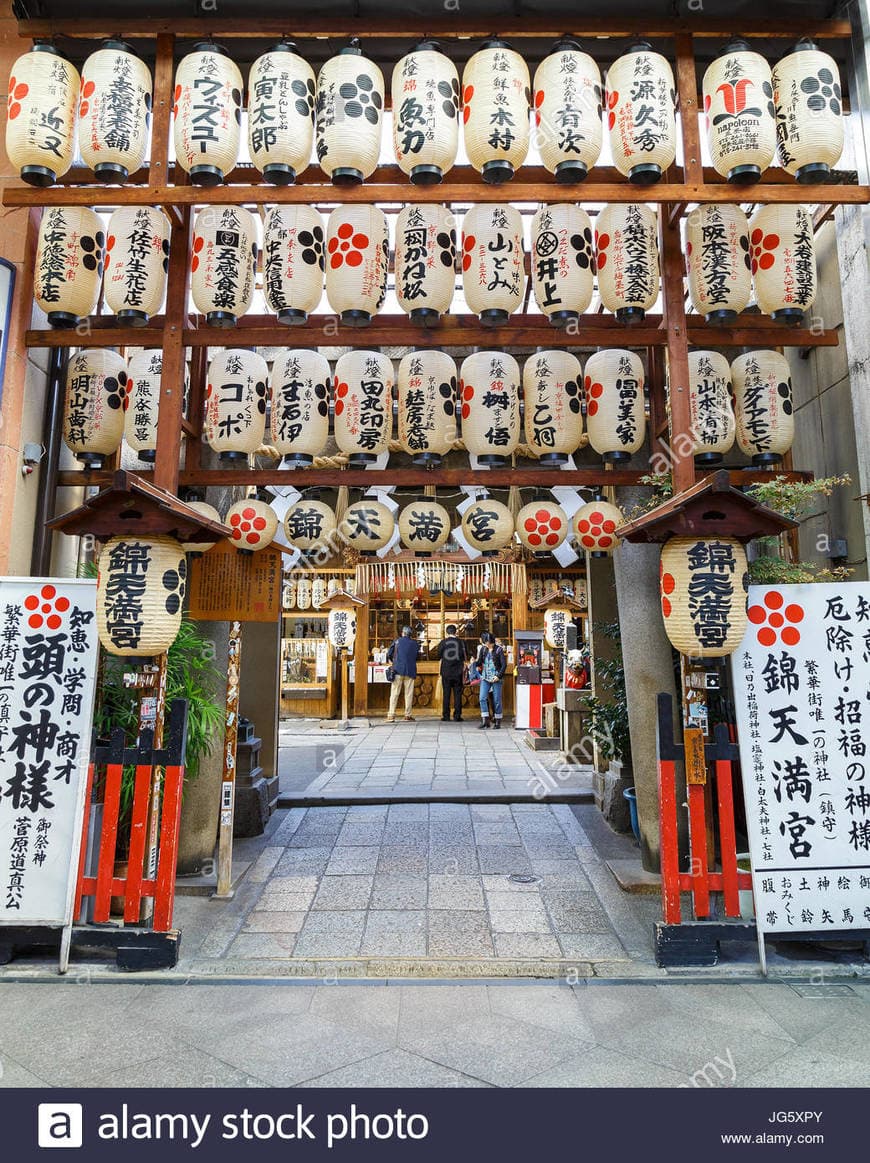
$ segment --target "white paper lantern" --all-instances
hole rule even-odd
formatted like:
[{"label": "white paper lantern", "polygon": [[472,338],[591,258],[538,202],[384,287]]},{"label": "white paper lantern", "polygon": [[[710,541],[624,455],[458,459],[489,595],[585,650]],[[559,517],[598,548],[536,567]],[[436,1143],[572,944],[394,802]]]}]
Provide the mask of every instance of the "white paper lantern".
[{"label": "white paper lantern", "polygon": [[522,216],[516,208],[507,204],[479,204],[471,207],[463,219],[463,253],[462,257],[463,287],[467,304],[483,325],[495,327],[506,324],[511,313],[519,309],[522,304],[525,282]]},{"label": "white paper lantern", "polygon": [[771,69],[764,57],[753,51],[745,40],[734,39],[706,70],[703,80],[703,97],[709,148],[715,169],[730,182],[743,185],[756,181],[773,160],[776,142],[776,126]]},{"label": "white paper lantern", "polygon": [[454,63],[441,52],[437,42],[426,39],[417,44],[413,50],[399,60],[393,71],[391,88],[393,115],[393,138],[395,154],[401,170],[409,176],[412,183],[426,185],[439,183],[455,162],[458,148],[458,127],[461,98],[458,74]]},{"label": "white paper lantern", "polygon": [[6,154],[23,181],[38,187],[50,186],[71,167],[74,151],[74,126],[80,83],[78,71],[52,44],[36,44],[13,63],[8,85],[6,136]]},{"label": "white paper lantern", "polygon": [[671,645],[682,654],[696,658],[717,658],[732,654],[743,640],[748,624],[746,601],[748,580],[746,556],[743,547],[736,539],[725,537],[715,538],[671,538],[662,548],[660,568],[660,585],[664,626]]},{"label": "white paper lantern", "polygon": [[620,321],[629,325],[641,322],[658,298],[660,277],[656,214],[643,203],[607,204],[596,219],[596,264],[600,297],[605,308],[613,312]]},{"label": "white paper lantern", "polygon": [[748,305],[752,294],[750,245],[748,220],[740,206],[724,204],[706,204],[698,207],[688,215],[686,231],[686,258],[689,280],[689,290],[694,309],[711,324],[730,324]]},{"label": "white paper lantern", "polygon": [[115,209],[110,217],[107,230],[104,288],[104,302],[117,317],[119,324],[137,327],[145,327],[151,316],[159,313],[164,303],[169,261],[170,223],[165,213],[157,208],[144,206]]},{"label": "white paper lantern", "polygon": [[486,182],[498,184],[511,180],[516,169],[526,160],[530,137],[529,114],[531,95],[529,72],[525,60],[502,39],[490,39],[468,60],[463,73],[463,108],[465,148],[470,162]]},{"label": "white paper lantern", "polygon": [[566,645],[567,627],[572,621],[572,615],[571,610],[563,606],[549,608],[545,611],[544,620],[544,635],[547,646],[551,649],[558,650],[564,650]]},{"label": "white paper lantern", "polygon": [[[215,507],[203,501],[186,501],[187,507],[204,517],[220,524],[224,523],[223,519]],[[214,548],[216,541],[197,542],[196,540],[182,543],[182,547],[185,553],[200,556]]]},{"label": "white paper lantern", "polygon": [[327,632],[330,645],[337,651],[345,650],[349,656],[354,653],[356,633],[357,615],[356,610],[344,608],[334,608],[329,610]]},{"label": "white paper lantern", "polygon": [[559,468],[579,448],[583,431],[582,406],[582,370],[579,360],[571,353],[559,350],[540,351],[526,360],[523,371],[523,389],[525,408],[525,435],[527,444],[536,452],[540,466]]},{"label": "white paper lantern", "polygon": [[504,352],[478,352],[464,359],[460,372],[460,392],[463,441],[469,454],[476,456],[481,466],[508,464],[519,443],[520,431],[520,369],[514,357]]},{"label": "white paper lantern", "polygon": [[200,209],[195,222],[191,266],[191,294],[196,310],[205,315],[209,326],[226,328],[234,326],[238,318],[248,312],[253,296],[257,265],[259,219],[242,207],[226,206],[213,206]]},{"label": "white paper lantern", "polygon": [[598,64],[570,37],[562,37],[536,70],[534,81],[534,113],[538,146],[543,164],[560,183],[575,183],[583,180],[598,160],[602,141],[602,84]]},{"label": "white paper lantern", "polygon": [[555,501],[545,500],[532,502],[521,508],[516,517],[516,531],[522,544],[536,554],[552,553],[564,543],[570,528],[570,523],[566,513]]},{"label": "white paper lantern", "polygon": [[589,306],[594,292],[595,252],[593,233],[589,217],[582,208],[574,204],[555,204],[542,207],[532,218],[531,253],[531,269],[535,300],[552,325],[562,327],[576,321]]},{"label": "white paper lantern", "polygon": [[83,207],[51,207],[44,211],[40,223],[34,271],[34,297],[37,304],[47,315],[50,326],[59,328],[75,327],[81,319],[91,316],[96,310],[103,273],[106,240],[103,222],[93,210]]},{"label": "white paper lantern", "polygon": [[124,434],[125,412],[129,406],[127,369],[125,359],[114,351],[102,349],[84,349],[71,356],[67,368],[63,423],[63,439],[68,448],[89,468],[101,468],[105,459],[118,449]]},{"label": "white paper lantern", "polygon": [[78,138],[79,148],[83,161],[92,169],[97,180],[110,183],[123,182],[143,165],[147,149],[152,101],[152,81],[150,71],[144,61],[124,41],[108,40],[85,60],[81,78],[81,99],[79,105]]},{"label": "white paper lantern", "polygon": [[296,45],[289,41],[280,41],[254,61],[248,79],[248,145],[252,160],[267,182],[277,185],[291,185],[310,162],[313,142],[315,99],[315,74],[311,67],[299,54]]},{"label": "white paper lantern", "polygon": [[607,72],[607,98],[606,105],[612,155],[618,171],[635,184],[649,184],[658,180],[664,171],[674,162],[676,150],[675,85],[672,69],[667,59],[652,50],[648,43],[641,42],[615,61]]},{"label": "white paper lantern", "polygon": [[379,159],[384,105],[384,77],[379,67],[363,55],[358,40],[354,38],[347,47],[325,62],[318,76],[316,106],[316,149],[319,165],[335,184],[356,184],[369,177],[375,170]]},{"label": "white paper lantern", "polygon": [[572,524],[578,548],[594,557],[602,557],[610,554],[618,547],[618,539],[615,535],[616,529],[624,523],[624,516],[618,507],[606,501],[596,500],[584,505],[575,512]]},{"label": "white paper lantern", "polygon": [[732,362],[731,371],[736,413],[736,435],[738,446],[745,455],[751,456],[755,465],[777,464],[791,448],[794,436],[794,415],[790,369],[787,359],[779,352],[772,350],[757,350],[739,356]]},{"label": "white paper lantern", "polygon": [[279,321],[289,325],[300,325],[306,323],[309,313],[317,309],[323,293],[325,257],[325,233],[323,220],[316,210],[306,205],[273,207],[267,214],[264,227],[263,272],[263,289],[267,304],[277,315]]},{"label": "white paper lantern", "polygon": [[450,516],[447,510],[432,498],[423,497],[406,506],[400,511],[398,523],[401,541],[406,548],[414,551],[416,557],[425,558],[444,546],[449,539],[451,530]]},{"label": "white paper lantern", "polygon": [[385,301],[389,258],[389,234],[386,216],[378,207],[365,205],[340,205],[330,213],[327,227],[326,292],[331,308],[341,315],[342,324],[349,326],[367,326]]},{"label": "white paper lantern", "polygon": [[760,206],[750,221],[750,240],[755,291],[759,310],[788,325],[799,325],[803,320],[804,312],[815,302],[817,275],[812,214],[806,206],[781,204]]},{"label": "white paper lantern", "polygon": [[149,463],[155,461],[156,451],[158,418],[161,387],[163,352],[159,349],[141,349],[130,356],[127,365],[127,392],[129,403],[125,413],[124,436],[128,446],[137,453],[139,460]]},{"label": "white paper lantern", "polygon": [[357,550],[364,557],[373,555],[392,541],[395,527],[395,520],[391,511],[386,505],[370,497],[366,497],[348,506],[337,528],[338,534],[347,545]]},{"label": "white paper lantern", "polygon": [[733,446],[735,437],[735,421],[731,396],[731,370],[727,358],[714,351],[694,351],[689,353],[689,398],[692,434],[694,439],[694,455],[697,462],[706,465],[718,463]]},{"label": "white paper lantern", "polygon": [[830,55],[821,51],[811,40],[800,40],[792,52],[781,59],[773,69],[773,79],[778,153],[782,166],[802,184],[824,181],[838,162],[843,151],[844,132],[840,78],[837,64]]},{"label": "white paper lantern", "polygon": [[510,545],[514,534],[514,518],[509,508],[501,502],[487,497],[475,501],[463,514],[461,529],[465,540],[485,557],[495,556]]},{"label": "white paper lantern", "polygon": [[327,443],[329,431],[329,404],[330,369],[327,359],[318,352],[310,349],[281,351],[274,361],[270,380],[271,388],[270,443],[283,458],[283,466],[302,466],[311,464],[315,456],[322,454]]},{"label": "white paper lantern", "polygon": [[291,546],[307,554],[317,550],[322,551],[330,546],[335,537],[336,527],[335,515],[332,509],[324,503],[316,500],[301,498],[289,507],[285,514],[283,525],[285,537]]},{"label": "white paper lantern", "polygon": [[586,363],[584,384],[587,407],[587,428],[591,447],[600,454],[605,462],[616,463],[626,461],[643,446],[646,430],[644,403],[644,371],[642,361],[637,354],[625,349],[606,349],[592,355]]},{"label": "white paper lantern", "polygon": [[258,499],[248,498],[230,506],[223,523],[232,529],[231,541],[242,552],[250,553],[259,552],[271,545],[278,530],[278,518],[271,506],[267,503]]},{"label": "white paper lantern", "polygon": [[396,219],[395,252],[395,286],[398,303],[414,322],[427,326],[436,324],[442,314],[449,311],[455,287],[456,237],[455,220],[449,210],[439,205],[408,205],[400,211]]},{"label": "white paper lantern", "polygon": [[457,370],[454,360],[444,352],[436,350],[424,350],[407,354],[399,363],[397,379],[398,391],[398,434],[403,450],[411,456],[413,464],[428,467],[437,467],[458,436],[456,418]]},{"label": "white paper lantern", "polygon": [[351,465],[365,465],[374,461],[387,450],[392,433],[392,407],[393,365],[387,357],[377,352],[358,350],[342,355],[336,362],[335,379],[334,436],[339,450],[347,454]]},{"label": "white paper lantern", "polygon": [[268,368],[264,359],[255,352],[242,349],[219,350],[209,365],[206,390],[204,436],[211,449],[220,454],[220,459],[225,462],[244,461],[262,445],[264,440],[268,387]]},{"label": "white paper lantern", "polygon": [[115,536],[106,543],[99,555],[96,596],[98,638],[103,648],[111,655],[126,657],[150,657],[164,653],[172,645],[180,629],[187,577],[187,566],[183,546],[173,537],[149,535],[148,537]]},{"label": "white paper lantern", "polygon": [[223,46],[207,41],[197,43],[181,61],[176,72],[174,96],[174,147],[178,164],[189,173],[192,184],[209,187],[222,183],[237,163],[239,152],[243,86],[241,73]]}]

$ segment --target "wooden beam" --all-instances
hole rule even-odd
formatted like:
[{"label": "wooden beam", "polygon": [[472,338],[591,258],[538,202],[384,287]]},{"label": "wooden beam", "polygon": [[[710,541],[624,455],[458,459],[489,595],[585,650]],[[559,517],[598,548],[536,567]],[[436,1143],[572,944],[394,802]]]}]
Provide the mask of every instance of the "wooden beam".
[{"label": "wooden beam", "polygon": [[185,347],[182,321],[185,316],[188,290],[188,258],[191,236],[191,210],[185,207],[181,223],[174,222],[171,227],[169,269],[165,319],[160,346],[163,352],[154,477],[155,484],[175,494],[178,488],[183,416],[183,386],[185,371]]},{"label": "wooden beam", "polygon": [[682,32],[675,37],[676,63],[676,80],[679,102],[683,152],[684,181],[692,185],[703,185],[704,181],[698,118],[699,108],[696,69],[692,33]]},{"label": "wooden beam", "polygon": [[175,38],[172,34],[162,33],[157,36],[155,69],[153,93],[153,112],[150,163],[148,174],[149,187],[156,188],[169,182],[169,142],[174,85],[174,56]]},{"label": "wooden beam", "polygon": [[665,216],[660,214],[660,252],[662,267],[662,297],[665,326],[667,330],[667,366],[668,402],[670,417],[670,450],[671,468],[675,495],[692,487],[695,481],[695,471],[693,455],[685,449],[688,441],[677,440],[691,431],[691,418],[689,396],[688,333],[683,280],[684,265],[679,224],[666,221]]}]

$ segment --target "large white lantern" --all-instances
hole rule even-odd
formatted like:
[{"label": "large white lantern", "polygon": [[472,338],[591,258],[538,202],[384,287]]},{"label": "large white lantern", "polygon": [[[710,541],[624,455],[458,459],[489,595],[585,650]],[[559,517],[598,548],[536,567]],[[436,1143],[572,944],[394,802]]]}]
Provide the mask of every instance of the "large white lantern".
[{"label": "large white lantern", "polygon": [[358,40],[354,38],[347,47],[325,62],[318,77],[316,104],[316,153],[321,167],[335,184],[356,184],[369,177],[375,170],[379,158],[384,104],[384,77],[379,67],[363,55]]},{"label": "large white lantern", "polygon": [[152,100],[152,81],[150,71],[144,61],[124,41],[108,40],[99,49],[88,57],[82,70],[78,128],[79,149],[83,160],[93,171],[97,180],[112,183],[123,182],[143,165],[147,148]]},{"label": "large white lantern", "polygon": [[102,220],[93,210],[85,207],[58,207],[46,208],[40,222],[34,271],[34,297],[37,304],[47,315],[49,324],[55,328],[75,327],[81,319],[93,314],[97,305],[103,272],[105,251],[105,233]]},{"label": "large white lantern", "polygon": [[326,358],[314,349],[280,351],[273,363],[271,378],[270,443],[283,458],[283,466],[303,466],[311,464],[315,456],[322,454],[328,440],[329,426],[328,394],[330,382],[330,369]]},{"label": "large white lantern", "polygon": [[746,601],[748,578],[745,550],[736,539],[725,537],[711,538],[671,538],[662,548],[660,568],[660,586],[664,627],[671,645],[682,654],[696,658],[719,658],[733,653],[743,640],[748,624]]},{"label": "large white lantern", "polygon": [[587,428],[591,447],[600,454],[605,462],[618,463],[626,461],[643,446],[646,430],[644,402],[644,371],[642,361],[637,354],[625,349],[605,349],[592,355],[586,363],[584,384],[587,406]]},{"label": "large white lantern", "polygon": [[582,370],[579,360],[570,352],[549,349],[528,357],[523,368],[523,389],[525,409],[525,441],[537,455],[540,466],[559,468],[579,448],[583,431],[582,404]]},{"label": "large white lantern", "polygon": [[402,508],[398,522],[401,541],[406,548],[414,551],[416,557],[430,557],[432,553],[443,547],[449,539],[451,530],[449,512],[433,498],[423,497]]},{"label": "large white lantern", "polygon": [[772,204],[759,207],[750,221],[750,242],[756,299],[760,311],[785,324],[798,325],[803,321],[804,313],[815,301],[817,274],[812,215],[808,207],[801,205]]},{"label": "large white lantern", "polygon": [[731,371],[728,359],[714,351],[694,351],[689,353],[689,400],[695,460],[704,465],[717,464],[732,447],[735,437],[735,421],[731,397]]},{"label": "large white lantern", "polygon": [[519,309],[522,304],[525,283],[522,216],[516,208],[507,204],[477,204],[470,208],[463,219],[463,249],[462,256],[463,286],[467,304],[485,326],[497,327],[506,324],[511,313]]},{"label": "large white lantern", "polygon": [[731,41],[707,69],[703,79],[703,98],[709,148],[715,169],[730,182],[743,185],[756,181],[773,160],[776,142],[776,127],[771,70],[765,58],[753,51],[745,40],[737,39]]},{"label": "large white lantern", "polygon": [[13,64],[8,84],[6,136],[6,154],[23,181],[38,187],[50,186],[69,169],[73,159],[76,104],[79,95],[80,78],[76,69],[53,45],[43,43],[34,45]]},{"label": "large white lantern", "polygon": [[409,176],[412,183],[426,185],[438,183],[454,164],[458,147],[458,122],[461,103],[458,73],[452,61],[440,51],[439,43],[426,39],[417,44],[412,51],[400,59],[393,70],[391,89],[394,151],[401,170]]},{"label": "large white lantern", "polygon": [[566,513],[557,503],[551,500],[545,499],[529,503],[518,511],[516,522],[516,531],[522,544],[533,553],[542,555],[553,552],[563,544],[569,532],[570,524]]},{"label": "large white lantern", "polygon": [[560,39],[536,70],[534,81],[534,113],[537,141],[543,163],[559,183],[575,183],[583,180],[599,158],[602,140],[602,88],[600,70],[592,57],[582,51],[577,41],[567,36]]},{"label": "large white lantern", "polygon": [[227,329],[235,325],[238,317],[244,315],[250,307],[254,291],[258,250],[258,219],[243,207],[227,206],[207,206],[200,210],[195,221],[191,267],[191,293],[196,310],[205,315],[208,325]]},{"label": "large white lantern", "polygon": [[530,137],[529,114],[531,95],[529,72],[525,60],[501,39],[490,39],[468,60],[463,73],[463,107],[465,148],[470,162],[486,182],[498,184],[510,180],[527,155]]},{"label": "large white lantern", "polygon": [[746,215],[739,206],[727,204],[703,204],[688,214],[686,233],[686,256],[690,295],[694,309],[711,324],[731,324],[749,304],[752,292],[749,229]]},{"label": "large white lantern", "polygon": [[207,41],[195,44],[190,53],[181,60],[176,73],[174,96],[174,147],[178,164],[188,173],[193,184],[203,186],[214,186],[223,182],[238,160],[242,111],[243,80],[240,71],[223,46]]},{"label": "large white lantern", "polygon": [[779,352],[772,350],[756,350],[739,356],[732,362],[731,371],[736,417],[736,436],[739,449],[757,465],[778,464],[791,447],[794,436],[794,415],[790,369],[787,359]]},{"label": "large white lantern", "polygon": [[505,352],[485,352],[474,353],[464,360],[460,372],[460,393],[463,441],[469,454],[476,456],[481,466],[500,466],[508,464],[519,443],[520,431],[520,371],[516,360]]},{"label": "large white lantern", "polygon": [[400,211],[396,219],[395,252],[395,286],[398,303],[414,322],[427,326],[435,325],[443,313],[449,311],[455,286],[456,238],[455,220],[449,210],[439,205],[408,205]]},{"label": "large white lantern", "polygon": [[330,213],[327,228],[326,291],[330,306],[340,315],[343,324],[349,326],[366,326],[380,309],[385,299],[389,257],[389,234],[386,216],[378,207],[360,204],[339,206]]},{"label": "large white lantern", "polygon": [[395,520],[390,509],[381,502],[369,497],[365,497],[349,505],[337,527],[338,534],[348,546],[360,552],[361,556],[371,556],[389,544],[393,538],[395,526]]},{"label": "large white lantern", "polygon": [[665,57],[653,51],[648,42],[640,42],[616,60],[607,73],[607,98],[606,105],[612,155],[617,169],[634,184],[649,184],[658,180],[664,171],[674,162],[676,150],[675,84],[672,69]]},{"label": "large white lantern", "polygon": [[63,425],[64,444],[89,468],[100,469],[106,457],[112,455],[119,447],[124,434],[125,414],[129,404],[126,363],[123,357],[114,351],[103,349],[84,349],[71,356],[67,367]]},{"label": "large white lantern", "polygon": [[137,327],[145,327],[151,316],[159,313],[165,298],[169,259],[170,223],[163,210],[147,206],[128,206],[115,210],[110,217],[107,230],[104,288],[104,302],[116,315],[119,323]]},{"label": "large white lantern", "polygon": [[436,468],[457,438],[456,408],[457,372],[455,363],[450,356],[440,350],[423,350],[410,353],[403,357],[399,364],[397,377],[398,393],[398,434],[403,450],[411,456],[414,464]]},{"label": "large white lantern", "polygon": [[96,601],[98,637],[102,646],[109,654],[126,657],[149,657],[165,653],[174,642],[180,628],[187,577],[187,564],[183,546],[174,537],[155,535],[140,538],[128,535],[112,537],[101,550],[98,561]]},{"label": "large white lantern", "polygon": [[248,77],[248,145],[252,160],[267,182],[276,185],[292,184],[310,162],[313,142],[315,99],[315,75],[310,65],[299,55],[296,45],[288,41],[280,41],[255,60]]},{"label": "large white lantern", "polygon": [[159,349],[141,349],[130,356],[127,363],[127,392],[129,403],[125,413],[124,436],[129,447],[136,452],[139,460],[150,463],[155,460],[156,452],[158,417],[161,387],[163,352]]},{"label": "large white lantern", "polygon": [[224,518],[224,524],[232,529],[231,539],[236,548],[243,552],[252,553],[261,551],[271,545],[277,532],[279,523],[276,513],[269,504],[258,499],[248,498],[232,505]]},{"label": "large white lantern", "polygon": [[378,352],[358,350],[342,355],[335,364],[335,378],[334,436],[340,451],[348,455],[350,464],[364,466],[377,460],[380,455],[388,451],[392,430],[392,406],[393,366],[391,360]]},{"label": "large white lantern", "polygon": [[274,206],[266,216],[264,228],[263,273],[263,289],[267,304],[281,322],[290,325],[304,324],[309,316],[319,305],[323,293],[325,257],[325,235],[323,219],[313,207],[306,205]]},{"label": "large white lantern", "polygon": [[596,219],[596,262],[600,297],[605,308],[613,312],[620,321],[629,325],[639,323],[658,299],[660,274],[656,214],[644,204],[606,204]]},{"label": "large white lantern", "polygon": [[488,496],[478,499],[466,509],[462,519],[461,530],[464,537],[470,546],[486,557],[494,556],[510,545],[514,534],[514,519],[510,509],[504,504]]},{"label": "large white lantern", "polygon": [[576,204],[555,204],[539,208],[532,220],[531,251],[531,271],[536,302],[553,326],[566,326],[577,319],[588,308],[594,292],[595,252],[591,222],[586,212]]},{"label": "large white lantern", "polygon": [[313,551],[328,549],[334,539],[336,528],[335,514],[329,506],[317,500],[303,497],[290,506],[286,511],[283,524],[284,534],[290,546],[307,554]]},{"label": "large white lantern", "polygon": [[204,436],[211,449],[219,453],[222,462],[244,461],[262,445],[264,440],[268,389],[268,368],[264,359],[255,352],[243,349],[225,349],[219,351],[209,364],[206,390]]},{"label": "large white lantern", "polygon": [[812,41],[804,39],[798,42],[793,51],[781,59],[773,69],[773,79],[778,153],[782,166],[802,184],[824,181],[838,162],[843,150],[844,134],[841,87],[838,66],[832,57],[818,48]]}]

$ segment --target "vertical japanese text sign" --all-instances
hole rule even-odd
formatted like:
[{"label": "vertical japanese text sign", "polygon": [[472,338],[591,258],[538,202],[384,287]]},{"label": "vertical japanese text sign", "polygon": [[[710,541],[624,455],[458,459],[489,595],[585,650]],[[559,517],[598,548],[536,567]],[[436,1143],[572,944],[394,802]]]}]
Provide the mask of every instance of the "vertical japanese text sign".
[{"label": "vertical japanese text sign", "polygon": [[0,925],[69,925],[78,863],[91,737],[93,704],[98,651],[95,580],[0,578],[0,863]]},{"label": "vertical japanese text sign", "polygon": [[870,928],[870,781],[867,752],[870,745],[870,586],[866,582],[765,587],[754,586],[749,589],[749,628],[732,661],[757,918],[760,932],[844,931]]}]

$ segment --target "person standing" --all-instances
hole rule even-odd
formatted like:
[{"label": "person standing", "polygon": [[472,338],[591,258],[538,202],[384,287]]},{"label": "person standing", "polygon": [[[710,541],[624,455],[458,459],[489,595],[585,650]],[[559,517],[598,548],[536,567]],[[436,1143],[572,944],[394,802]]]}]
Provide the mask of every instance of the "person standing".
[{"label": "person standing", "polygon": [[480,730],[490,727],[490,717],[488,699],[491,693],[493,702],[492,715],[492,727],[500,730],[503,711],[502,692],[503,679],[507,668],[507,659],[503,648],[495,640],[491,633],[485,631],[481,636],[481,644],[476,661],[477,668],[481,675],[479,699],[481,711],[481,719]]},{"label": "person standing", "polygon": [[415,680],[417,673],[417,662],[420,652],[418,642],[411,637],[411,626],[403,626],[401,637],[395,640],[387,652],[387,659],[392,663],[394,674],[391,686],[389,709],[387,722],[395,722],[395,715],[400,693],[404,693],[404,721],[413,721],[412,710]]},{"label": "person standing", "polygon": [[449,624],[446,628],[446,638],[441,641],[437,648],[437,656],[440,661],[440,673],[443,699],[442,710],[442,721],[446,722],[450,720],[451,693],[453,697],[453,721],[462,722],[463,667],[466,660],[465,644],[457,637],[457,627]]}]

